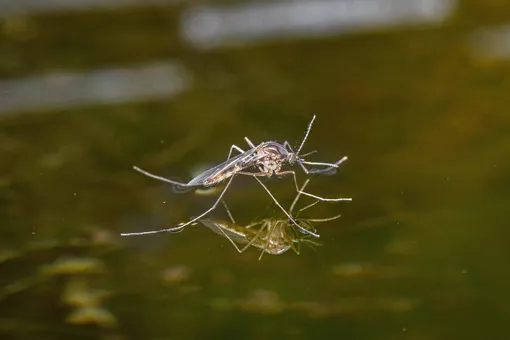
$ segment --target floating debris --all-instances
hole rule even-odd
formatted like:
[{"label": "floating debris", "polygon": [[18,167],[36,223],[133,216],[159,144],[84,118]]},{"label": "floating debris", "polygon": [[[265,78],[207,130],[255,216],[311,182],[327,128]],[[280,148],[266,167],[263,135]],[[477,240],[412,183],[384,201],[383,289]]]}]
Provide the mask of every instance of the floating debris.
[{"label": "floating debris", "polygon": [[411,275],[401,268],[393,266],[375,265],[371,263],[359,263],[354,262],[350,263],[344,263],[333,266],[333,274],[337,276],[348,277],[363,277],[365,276],[382,278],[387,279],[395,278],[404,277]]},{"label": "floating debris", "polygon": [[162,274],[164,281],[171,284],[181,283],[189,279],[190,275],[191,277],[192,269],[189,267],[184,265],[181,265],[177,266],[169,267],[165,269],[164,270]]},{"label": "floating debris", "polygon": [[117,322],[115,316],[111,312],[104,308],[98,307],[83,307],[75,310],[66,318],[66,322],[73,324],[86,324],[90,325],[92,324],[107,328],[109,328],[117,326]]},{"label": "floating debris", "polygon": [[500,26],[480,29],[471,34],[468,41],[474,56],[483,59],[506,60],[510,59],[510,25],[504,25]]},{"label": "floating debris", "polygon": [[415,254],[417,251],[417,243],[418,242],[407,239],[402,238],[398,238],[393,240],[385,246],[385,251],[392,254],[397,254],[408,255]]},{"label": "floating debris", "polygon": [[253,292],[251,296],[246,299],[241,305],[243,309],[264,314],[272,314],[281,313],[285,308],[285,304],[281,301],[280,297],[276,292],[268,290],[258,290]]},{"label": "floating debris", "polygon": [[106,269],[104,265],[100,260],[93,258],[67,257],[61,257],[52,264],[44,266],[42,269],[43,274],[52,276],[57,275],[77,275],[102,274],[106,272]]},{"label": "floating debris", "polygon": [[87,280],[83,278],[74,278],[68,281],[64,291],[62,295],[62,300],[64,304],[76,307],[85,307],[100,306],[103,300],[111,294],[107,291],[101,290],[95,290],[90,288]]},{"label": "floating debris", "polygon": [[44,279],[38,276],[34,276],[23,279],[18,280],[10,283],[5,286],[1,287],[0,292],[0,300],[1,300],[12,295],[28,289],[44,281]]},{"label": "floating debris", "polygon": [[0,253],[0,263],[6,262],[10,260],[14,259],[20,256],[21,253],[19,251],[9,250],[5,250]]}]

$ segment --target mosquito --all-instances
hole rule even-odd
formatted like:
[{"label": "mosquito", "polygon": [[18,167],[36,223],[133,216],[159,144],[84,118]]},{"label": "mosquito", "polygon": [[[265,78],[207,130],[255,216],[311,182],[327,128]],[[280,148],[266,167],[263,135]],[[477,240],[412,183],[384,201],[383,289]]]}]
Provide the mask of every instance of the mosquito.
[{"label": "mosquito", "polygon": [[[222,201],[231,221],[229,222],[212,219],[202,219],[198,221],[222,237],[227,238],[239,253],[242,253],[251,246],[261,249],[260,260],[264,253],[276,255],[281,254],[291,249],[299,256],[300,250],[300,244],[306,242],[315,245],[320,245],[306,238],[308,235],[300,235],[295,232],[294,225],[290,223],[290,219],[277,219],[271,218],[255,222],[243,227],[236,223],[226,204]],[[316,230],[313,226],[312,222],[324,222],[334,220],[340,217],[340,215],[328,218],[316,219],[310,219],[296,218],[302,227],[316,234]],[[288,211],[288,215],[292,215],[295,206],[301,195],[299,191]],[[301,209],[300,212],[320,202],[316,200],[315,202]],[[307,179],[301,189],[302,192],[311,179]],[[239,248],[238,244],[244,244],[243,248]],[[256,230],[255,226],[261,226]]]},{"label": "mosquito", "polygon": [[[311,162],[304,160],[305,156],[316,152],[314,151],[299,157],[304,144],[307,139],[316,116],[314,115],[308,126],[304,137],[296,153],[286,140],[283,144],[273,141],[263,142],[256,147],[246,136],[245,140],[251,149],[245,151],[236,145],[231,146],[226,161],[207,170],[197,176],[187,183],[176,181],[150,173],[134,165],[133,169],[149,177],[172,184],[175,191],[179,192],[188,191],[198,187],[205,188],[216,186],[228,179],[227,183],[215,202],[209,209],[185,223],[171,228],[143,232],[125,233],[121,236],[130,236],[150,234],[165,232],[174,232],[181,231],[184,227],[197,221],[215,209],[228,189],[235,175],[248,175],[256,179],[282,211],[286,214],[290,221],[302,231],[315,237],[319,237],[319,235],[300,226],[288,213],[258,177],[268,177],[289,175],[293,176],[296,189],[299,193],[316,199],[320,201],[336,202],[341,201],[352,201],[352,198],[324,198],[300,190],[297,183],[296,173],[292,170],[281,171],[282,167],[287,164],[292,165],[299,164],[306,174],[333,174],[342,162],[347,160],[346,156],[335,163]],[[323,166],[326,168],[318,168],[308,169],[306,165]],[[244,171],[252,168],[258,168],[258,172]],[[231,156],[234,149],[240,153],[235,156]]]}]

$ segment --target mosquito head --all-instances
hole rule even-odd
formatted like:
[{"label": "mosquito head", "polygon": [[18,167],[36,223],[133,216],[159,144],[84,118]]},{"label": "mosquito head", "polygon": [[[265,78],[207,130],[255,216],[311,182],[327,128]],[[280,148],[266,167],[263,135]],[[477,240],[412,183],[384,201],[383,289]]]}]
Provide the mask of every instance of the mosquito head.
[{"label": "mosquito head", "polygon": [[290,165],[294,165],[297,162],[303,162],[305,157],[315,153],[318,151],[316,150],[309,152],[299,157],[297,153],[289,153],[288,157],[288,161]]},{"label": "mosquito head", "polygon": [[291,166],[295,164],[296,162],[300,160],[300,159],[296,153],[292,153],[292,152],[288,154],[288,161]]}]

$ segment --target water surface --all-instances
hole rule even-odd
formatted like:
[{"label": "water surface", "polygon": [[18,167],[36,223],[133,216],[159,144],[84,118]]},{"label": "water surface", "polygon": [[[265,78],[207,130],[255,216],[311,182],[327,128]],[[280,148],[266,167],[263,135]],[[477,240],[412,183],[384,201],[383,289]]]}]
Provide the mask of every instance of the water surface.
[{"label": "water surface", "polygon": [[[373,339],[506,339],[508,315],[508,208],[510,204],[510,162],[509,65],[503,54],[495,57],[472,39],[481,30],[506,25],[510,17],[510,7],[500,1],[460,1],[453,15],[443,23],[378,29],[346,35],[282,40],[208,50],[195,49],[180,38],[179,19],[187,4],[7,15],[0,24],[0,76],[5,82],[57,73],[84,74],[110,68],[127,69],[163,61],[181,65],[189,77],[186,89],[161,97],[109,103],[104,102],[0,111],[0,334],[7,339],[55,339],[316,338]],[[298,145],[313,114],[318,116],[304,150],[319,150],[310,159],[327,162],[349,157],[335,176],[316,178],[308,191],[329,197],[353,197],[353,202],[324,203],[306,211],[306,217],[323,217],[343,214],[341,219],[317,225],[323,247],[303,247],[301,254],[265,255],[260,262],[256,248],[239,255],[226,239],[199,225],[180,232],[122,239],[119,233],[171,227],[210,207],[215,197],[173,193],[169,186],[145,177],[132,170],[133,164],[163,176],[186,181],[203,169],[224,160],[232,143],[245,148],[244,135],[256,143],[272,139]],[[259,218],[283,216],[255,180],[239,177],[225,198],[238,222],[246,224]],[[275,195],[287,208],[296,194],[290,178],[266,182]],[[226,218],[220,209],[212,216]]]}]

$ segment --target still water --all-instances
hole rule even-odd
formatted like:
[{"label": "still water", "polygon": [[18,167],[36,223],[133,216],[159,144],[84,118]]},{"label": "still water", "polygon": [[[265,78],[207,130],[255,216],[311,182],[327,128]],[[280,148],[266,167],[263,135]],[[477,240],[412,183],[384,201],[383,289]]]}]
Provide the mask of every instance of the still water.
[{"label": "still water", "polygon": [[[372,18],[356,7],[357,20],[338,27],[332,14],[310,35],[314,21],[291,21],[291,29],[274,31],[268,18],[261,27],[242,17],[235,1],[224,1],[213,12],[232,26],[205,26],[210,34],[203,35],[197,18],[192,36],[185,21],[195,9],[184,2],[161,1],[158,5],[119,1],[115,6],[51,8],[4,6],[0,26],[0,330],[1,339],[318,339],[507,339],[510,308],[508,257],[510,190],[510,70],[508,41],[510,6],[503,1],[449,1],[448,14],[404,19],[399,14]],[[256,144],[270,139],[298,146],[313,114],[318,116],[303,151],[319,150],[307,159],[333,162],[348,156],[334,176],[316,176],[306,190],[327,197],[353,197],[352,202],[321,203],[302,212],[303,219],[342,215],[339,219],[317,224],[320,245],[302,246],[298,255],[292,251],[259,259],[260,249],[252,248],[240,255],[228,241],[199,223],[180,232],[121,238],[120,233],[169,228],[205,211],[216,200],[214,194],[174,193],[170,186],[134,172],[133,164],[157,174],[186,182],[208,167],[225,160],[232,143],[246,149],[245,135]],[[248,177],[235,178],[225,197],[238,225],[284,216],[257,182]],[[291,177],[263,181],[284,207],[289,207],[296,193]],[[228,219],[224,209],[216,209],[210,218]],[[306,176],[297,166],[298,181],[302,184]],[[303,197],[303,205],[314,202]]]}]

